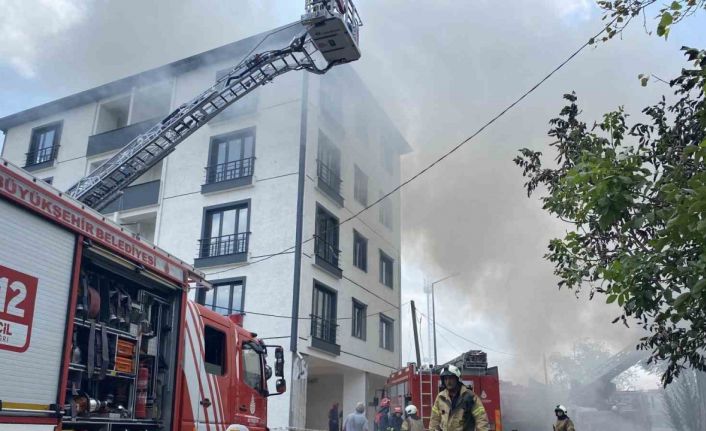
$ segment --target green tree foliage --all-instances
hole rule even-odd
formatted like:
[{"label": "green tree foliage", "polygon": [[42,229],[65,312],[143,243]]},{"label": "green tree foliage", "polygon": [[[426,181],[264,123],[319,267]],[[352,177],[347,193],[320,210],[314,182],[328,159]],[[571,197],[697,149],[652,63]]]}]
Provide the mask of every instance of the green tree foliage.
[{"label": "green tree foliage", "polygon": [[602,121],[591,127],[579,119],[580,111],[575,94],[564,95],[568,103],[551,123],[549,134],[555,140],[551,145],[556,152],[555,164],[544,166],[542,154],[525,148],[515,160],[528,180],[524,185],[529,195],[538,190],[546,191],[542,198],[544,209],[569,224],[570,229],[564,237],[551,240],[546,258],[554,264],[559,286],[577,290],[588,287],[591,299],[596,292],[605,295],[607,303],[617,303],[624,311],[617,319],[628,325],[628,318],[636,319],[650,334],[640,341],[639,347],[650,351],[652,361],[666,361],[662,382],[666,385],[686,366],[706,371],[706,199],[706,52],[684,48],[685,54],[695,67],[686,70],[670,83],[675,90],[675,102],[668,104],[664,98],[658,103],[643,110],[649,121],[630,125],[622,108],[604,115]]},{"label": "green tree foliage", "polygon": [[[606,41],[622,31],[633,19],[641,17],[646,30],[648,29],[647,24],[647,19],[648,7],[656,3],[656,0],[621,0],[607,1],[599,0],[597,3],[599,7],[605,11],[603,18],[606,23],[606,30],[605,35],[601,40]],[[657,35],[661,37],[667,38],[671,27],[691,15],[702,9],[706,9],[706,0],[675,0],[671,2],[666,2],[661,6],[657,17],[658,21],[656,28]]]}]

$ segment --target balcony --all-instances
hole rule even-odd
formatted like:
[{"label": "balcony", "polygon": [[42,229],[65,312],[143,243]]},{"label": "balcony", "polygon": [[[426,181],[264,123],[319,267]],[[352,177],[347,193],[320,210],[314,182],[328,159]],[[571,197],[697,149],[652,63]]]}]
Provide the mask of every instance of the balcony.
[{"label": "balcony", "polygon": [[311,332],[312,340],[311,347],[319,349],[335,355],[340,355],[340,345],[336,344],[336,337],[338,325],[335,319],[327,319],[314,315],[310,315],[311,319]]},{"label": "balcony", "polygon": [[338,172],[332,169],[320,160],[317,160],[317,172],[318,182],[317,186],[321,190],[337,204],[342,208],[344,200],[340,193],[341,180]]},{"label": "balcony", "polygon": [[245,262],[247,258],[250,231],[241,233],[200,239],[199,244],[198,256],[195,260],[194,267],[202,267],[215,266],[228,264]]},{"label": "balcony", "polygon": [[315,264],[338,278],[342,278],[342,271],[339,267],[339,257],[340,251],[335,244],[326,241],[324,237],[316,235],[315,238]]},{"label": "balcony", "polygon": [[94,135],[89,137],[86,156],[89,157],[108,152],[120,149],[141,134],[147,131],[160,120],[155,118],[105,132]]},{"label": "balcony", "polygon": [[132,186],[126,188],[120,196],[106,206],[101,212],[105,214],[112,213],[118,211],[124,211],[158,204],[161,180],[156,180]]},{"label": "balcony", "polygon": [[207,193],[235,188],[252,184],[252,179],[254,171],[255,157],[243,159],[206,167],[205,183],[201,188],[201,193]]},{"label": "balcony", "polygon": [[59,145],[55,145],[26,153],[26,164],[24,169],[28,171],[33,171],[42,169],[52,167],[56,158],[58,153]]}]

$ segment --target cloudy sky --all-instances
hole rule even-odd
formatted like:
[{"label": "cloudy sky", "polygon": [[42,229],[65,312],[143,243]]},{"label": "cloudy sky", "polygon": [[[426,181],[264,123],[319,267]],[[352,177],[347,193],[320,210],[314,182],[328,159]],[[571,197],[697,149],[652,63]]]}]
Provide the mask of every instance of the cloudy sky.
[{"label": "cloudy sky", "polygon": [[[521,381],[529,377],[542,378],[542,355],[568,351],[574,341],[592,337],[617,351],[640,334],[610,323],[618,309],[557,289],[551,266],[542,260],[548,240],[566,228],[542,212],[537,199],[526,199],[520,174],[511,161],[519,147],[548,148],[547,123],[562,108],[561,94],[576,90],[588,123],[620,105],[637,119],[643,106],[654,102],[669,88],[654,82],[642,89],[636,76],[649,72],[667,80],[685,64],[678,50],[681,45],[706,47],[706,12],[673,29],[668,42],[646,34],[639,21],[617,41],[586,50],[524,102],[456,154],[403,191],[403,302],[414,299],[425,312],[424,281],[460,274],[436,286],[437,319],[439,324],[488,348],[490,362],[501,365],[503,376]],[[364,57],[354,66],[415,150],[403,159],[403,177],[409,176],[467,136],[532,85],[601,28],[600,12],[590,0],[457,1],[453,0],[357,0],[365,25],[360,39]],[[0,0],[0,116],[231,42],[297,20],[304,2],[289,0],[22,0]],[[439,360],[445,360],[475,346],[444,329],[438,328]],[[403,321],[403,359],[413,358],[409,319]],[[648,26],[653,29],[656,10],[648,11]]]}]

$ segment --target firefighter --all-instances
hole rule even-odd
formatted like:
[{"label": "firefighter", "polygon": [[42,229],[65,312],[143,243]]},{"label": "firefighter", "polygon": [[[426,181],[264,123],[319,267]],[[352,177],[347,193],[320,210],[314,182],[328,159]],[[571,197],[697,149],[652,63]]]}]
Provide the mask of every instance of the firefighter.
[{"label": "firefighter", "polygon": [[555,413],[557,420],[553,427],[554,431],[575,431],[574,425],[570,418],[567,415],[568,411],[566,407],[562,405],[557,405],[555,409]]},{"label": "firefighter", "polygon": [[390,422],[389,413],[390,400],[387,398],[383,398],[380,403],[379,409],[375,416],[374,425],[374,431],[387,431]]},{"label": "firefighter", "polygon": [[390,423],[388,427],[388,431],[400,431],[403,423],[402,412],[402,408],[399,406],[394,406],[393,413],[390,418]]},{"label": "firefighter", "polygon": [[405,412],[406,416],[401,428],[402,431],[425,431],[423,422],[417,415],[417,409],[415,405],[410,404],[405,408]]},{"label": "firefighter", "polygon": [[444,388],[437,397],[433,406],[429,426],[429,431],[489,431],[489,424],[485,410],[481,401],[473,392],[461,382],[461,372],[456,366],[446,365],[440,374]]}]

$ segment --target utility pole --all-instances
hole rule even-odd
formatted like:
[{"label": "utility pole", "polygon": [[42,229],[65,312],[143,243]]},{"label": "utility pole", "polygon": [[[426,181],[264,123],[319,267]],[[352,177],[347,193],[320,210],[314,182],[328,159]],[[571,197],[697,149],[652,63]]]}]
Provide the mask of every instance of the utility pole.
[{"label": "utility pole", "polygon": [[417,367],[421,367],[421,359],[419,341],[418,336],[418,332],[416,314],[416,309],[414,300],[411,300],[411,311],[413,323],[414,342],[415,346],[416,357]]}]

